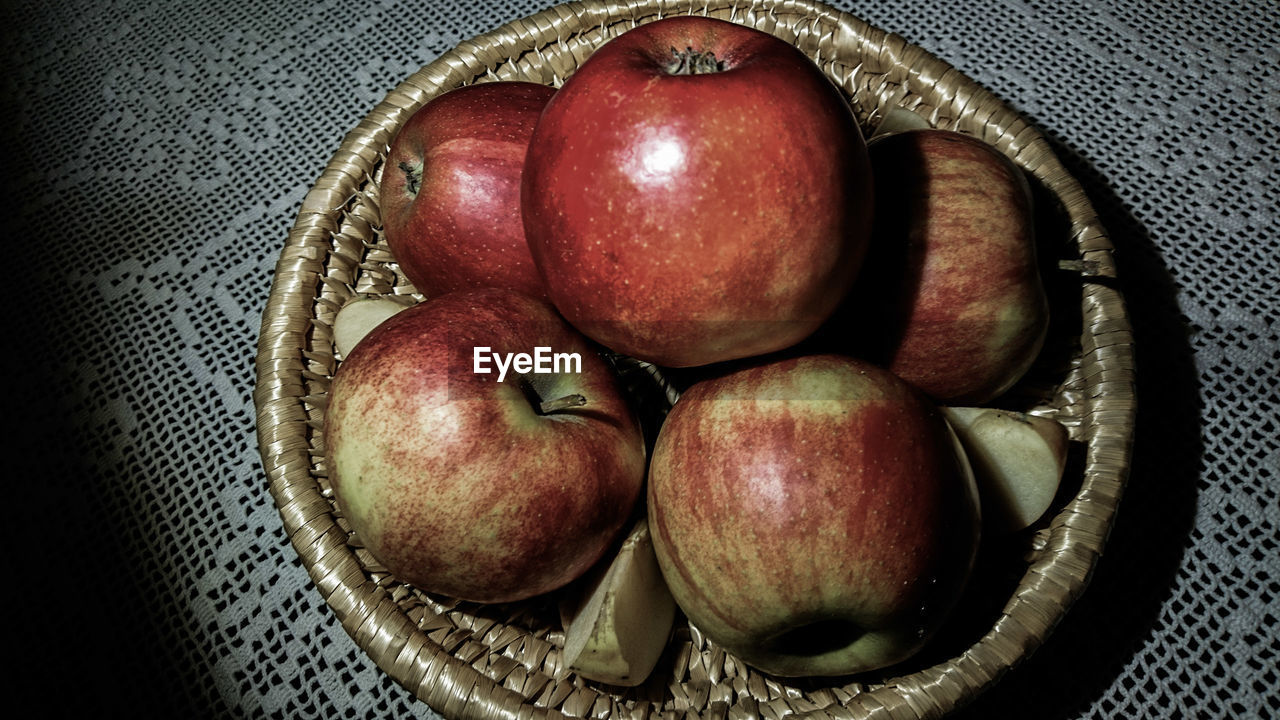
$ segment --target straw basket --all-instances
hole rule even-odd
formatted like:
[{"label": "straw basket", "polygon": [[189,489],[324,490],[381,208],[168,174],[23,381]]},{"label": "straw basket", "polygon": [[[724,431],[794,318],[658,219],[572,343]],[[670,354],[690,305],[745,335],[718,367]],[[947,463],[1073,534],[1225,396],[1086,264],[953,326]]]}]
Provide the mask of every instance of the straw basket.
[{"label": "straw basket", "polygon": [[[285,529],[319,591],[355,641],[385,672],[447,718],[619,717],[936,718],[974,698],[1040,645],[1087,585],[1110,529],[1129,469],[1134,411],[1131,331],[1115,281],[1112,247],[1080,187],[1064,170],[1039,132],[983,89],[931,54],[850,15],[808,0],[633,0],[562,4],[465,42],[406,79],[348,135],[305,200],[278,262],[261,332],[255,397],[262,459]],[[391,577],[360,545],[331,501],[321,436],[327,389],[336,365],[330,326],[338,308],[355,295],[382,294],[412,302],[419,297],[400,275],[381,236],[377,184],[388,143],[401,124],[425,101],[456,86],[492,80],[522,79],[558,85],[600,44],[637,24],[668,15],[693,13],[729,19],[779,36],[807,52],[851,100],[860,124],[869,131],[894,105],[912,109],[936,125],[978,136],[1003,151],[1027,172],[1042,195],[1041,249],[1069,267],[1049,279],[1056,316],[1040,362],[1006,402],[1057,418],[1069,427],[1076,452],[1051,519],[987,555],[946,635],[908,665],[864,677],[783,682],[738,663],[682,620],[654,676],[640,688],[622,689],[582,680],[562,668],[563,633],[547,598],[488,607],[421,593]]]}]

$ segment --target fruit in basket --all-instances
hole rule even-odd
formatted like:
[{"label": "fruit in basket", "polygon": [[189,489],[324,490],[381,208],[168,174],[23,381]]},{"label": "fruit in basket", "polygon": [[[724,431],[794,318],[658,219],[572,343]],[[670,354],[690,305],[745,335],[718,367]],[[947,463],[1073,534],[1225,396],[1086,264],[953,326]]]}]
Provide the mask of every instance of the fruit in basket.
[{"label": "fruit in basket", "polygon": [[333,338],[335,351],[339,357],[346,357],[359,341],[382,322],[406,308],[404,303],[389,298],[376,296],[361,296],[352,299],[342,305],[333,320]]},{"label": "fruit in basket", "polygon": [[664,366],[696,366],[783,349],[806,337],[829,316],[852,282],[862,258],[870,224],[871,186],[864,142],[846,99],[810,59],[783,40],[748,27],[704,17],[673,17],[641,25],[604,44],[570,76],[550,102],[534,130],[524,171],[522,201],[527,240],[554,304],[576,328],[614,350]]},{"label": "fruit in basket", "polygon": [[398,578],[427,591],[482,603],[515,600],[554,590],[579,577],[602,556],[630,518],[645,477],[645,448],[641,430],[609,364],[545,302],[503,288],[455,292],[419,303],[376,326],[339,366],[332,384],[325,421],[328,473],[338,504],[360,542]]},{"label": "fruit in basket", "polygon": [[506,287],[545,299],[545,288],[527,249],[520,213],[520,184],[524,158],[535,122],[555,89],[528,82],[506,81],[463,86],[433,98],[413,114],[394,137],[382,172],[380,202],[385,238],[402,271],[419,292],[432,296],[474,287]]},{"label": "fruit in basket", "polygon": [[880,136],[909,130],[931,128],[930,123],[927,118],[917,113],[902,107],[895,106],[886,110],[872,134],[871,140],[875,140]]},{"label": "fruit in basket", "polygon": [[652,456],[648,493],[650,525],[659,562],[678,605],[708,637],[756,668],[779,676],[844,675],[892,665],[917,652],[941,624],[961,592],[973,564],[980,530],[975,483],[959,446],[939,410],[914,387],[865,361],[834,355],[812,355],[752,364],[695,384],[680,397],[662,427]]},{"label": "fruit in basket", "polygon": [[920,128],[875,138],[869,145],[876,185],[876,223],[867,268],[834,322],[854,339],[857,353],[876,360],[944,404],[980,405],[1002,394],[1025,374],[1041,349],[1048,326],[1048,306],[1037,260],[1028,184],[1020,169],[991,145],[957,132]]},{"label": "fruit in basket", "polygon": [[613,558],[592,570],[578,594],[567,594],[560,606],[562,624],[565,630],[564,661],[567,669],[589,679],[626,687],[638,686],[650,675],[666,646],[674,622],[675,605],[657,564],[647,520],[642,518],[637,521]]},{"label": "fruit in basket", "polygon": [[986,527],[996,532],[1017,532],[1030,526],[1043,516],[1055,498],[1064,472],[1068,453],[1069,436],[1066,427],[1051,418],[996,408],[946,407],[944,413],[960,440],[977,479]]}]

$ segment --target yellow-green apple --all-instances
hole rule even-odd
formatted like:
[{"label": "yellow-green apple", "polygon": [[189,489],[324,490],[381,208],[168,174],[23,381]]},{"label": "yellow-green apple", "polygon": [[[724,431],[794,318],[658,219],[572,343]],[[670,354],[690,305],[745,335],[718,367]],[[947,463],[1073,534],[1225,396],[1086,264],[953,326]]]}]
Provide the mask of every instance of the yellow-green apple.
[{"label": "yellow-green apple", "polygon": [[567,669],[585,678],[616,685],[633,687],[644,682],[651,673],[667,644],[675,616],[675,605],[657,563],[646,518],[641,517],[624,540],[615,556],[600,564],[585,576],[577,594],[569,593],[561,600],[560,612],[565,634],[563,659]]},{"label": "yellow-green apple", "polygon": [[977,480],[985,527],[999,533],[1016,532],[1032,525],[1046,513],[1057,494],[1067,462],[1069,434],[1065,426],[1052,418],[995,408],[944,407],[943,412],[964,448]]},{"label": "yellow-green apple", "polygon": [[626,524],[640,495],[645,475],[645,448],[640,428],[610,366],[581,335],[568,326],[548,303],[510,290],[489,288],[446,294],[401,311],[372,329],[339,366],[331,387],[324,431],[330,478],[339,507],[366,548],[398,578],[427,591],[479,602],[510,601],[548,592],[576,579],[601,557]]},{"label": "yellow-green apple", "polygon": [[854,338],[859,353],[879,362],[944,404],[982,404],[1002,394],[1026,373],[1042,347],[1048,324],[1048,305],[1037,262],[1029,186],[1021,170],[995,148],[973,137],[941,129],[915,129],[874,138],[868,145],[876,184],[876,221],[867,267],[835,321]]},{"label": "yellow-green apple", "polygon": [[557,91],[535,127],[523,175],[522,206],[527,240],[554,304],[576,328],[615,351],[665,366],[693,366],[780,350],[807,336],[826,319],[849,288],[862,258],[870,225],[871,185],[864,141],[846,99],[812,61],[792,45],[761,31],[707,17],[676,17],[637,26],[598,48]]},{"label": "yellow-green apple", "polygon": [[381,296],[358,296],[345,302],[335,315],[332,326],[334,348],[338,357],[343,358],[377,325],[406,308],[408,303],[403,302],[404,298],[397,299]]},{"label": "yellow-green apple", "polygon": [[382,174],[379,199],[385,238],[401,269],[417,290],[429,296],[475,287],[506,287],[545,299],[545,288],[526,246],[520,212],[520,182],[526,150],[538,116],[555,91],[552,87],[526,82],[509,81],[484,83],[457,88],[431,99],[411,116],[393,138]]},{"label": "yellow-green apple", "polygon": [[755,668],[780,676],[845,675],[884,667],[908,659],[934,634],[957,601],[972,568],[980,532],[976,485],[960,448],[940,412],[918,389],[866,361],[835,355],[811,355],[757,362],[693,385],[678,399],[661,429],[652,457],[648,491],[649,521],[658,561],[674,597],[691,621],[711,639]]},{"label": "yellow-green apple", "polygon": [[930,128],[931,126],[928,120],[920,114],[899,106],[895,106],[886,110],[871,136],[872,141],[884,135],[908,130]]}]

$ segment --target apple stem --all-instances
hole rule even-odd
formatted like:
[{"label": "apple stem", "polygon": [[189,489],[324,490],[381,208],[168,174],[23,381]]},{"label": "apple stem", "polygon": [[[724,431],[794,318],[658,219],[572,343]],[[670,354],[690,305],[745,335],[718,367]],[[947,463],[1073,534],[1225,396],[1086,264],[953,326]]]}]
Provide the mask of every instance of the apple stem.
[{"label": "apple stem", "polygon": [[421,168],[416,168],[412,166],[407,162],[399,162],[398,168],[405,174],[408,192],[413,195],[417,195],[420,188],[422,175]]},{"label": "apple stem", "polygon": [[682,52],[671,46],[672,61],[666,67],[666,72],[671,75],[686,75],[707,74],[725,71],[725,62],[717,60],[713,52],[698,52],[688,47]]},{"label": "apple stem", "polygon": [[540,403],[539,408],[540,413],[545,415],[572,408],[584,406],[588,401],[582,394],[571,394],[565,396],[550,400]]}]

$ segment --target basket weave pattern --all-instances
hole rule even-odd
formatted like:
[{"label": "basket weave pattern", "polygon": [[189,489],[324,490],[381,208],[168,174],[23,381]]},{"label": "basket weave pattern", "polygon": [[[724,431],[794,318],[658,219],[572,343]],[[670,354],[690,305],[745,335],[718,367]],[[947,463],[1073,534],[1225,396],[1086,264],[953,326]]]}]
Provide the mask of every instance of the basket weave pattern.
[{"label": "basket weave pattern", "polygon": [[[806,0],[639,0],[632,2],[583,2],[557,6],[463,43],[405,80],[350,133],[306,197],[277,264],[260,337],[256,397],[260,449],[272,492],[291,542],[344,628],[382,669],[447,718],[594,717],[714,717],[935,718],[973,698],[1038,647],[1085,587],[1107,538],[1129,469],[1134,413],[1132,339],[1123,303],[1114,286],[1113,247],[1078,184],[1060,165],[1041,134],[983,89],[926,51],[828,6]],[[380,294],[412,302],[421,297],[400,275],[381,236],[377,185],[388,144],[399,126],[426,100],[461,85],[494,80],[523,80],[558,85],[601,43],[639,24],[672,14],[704,14],[755,27],[790,41],[811,57],[850,99],[863,129],[874,127],[889,107],[911,108],[935,125],[980,137],[1012,158],[1060,205],[1064,220],[1062,257],[1085,260],[1068,318],[1055,322],[1046,356],[1019,390],[1023,408],[1062,420],[1084,452],[1073,498],[1030,540],[1020,578],[995,619],[954,657],[892,676],[790,683],[753,671],[705,640],[695,628],[681,627],[650,682],[627,690],[582,681],[562,668],[563,635],[546,598],[508,605],[481,606],[428,595],[395,580],[359,545],[334,505],[326,475],[321,431],[329,381],[336,367],[332,338],[332,319],[345,301],[359,294]]]}]

